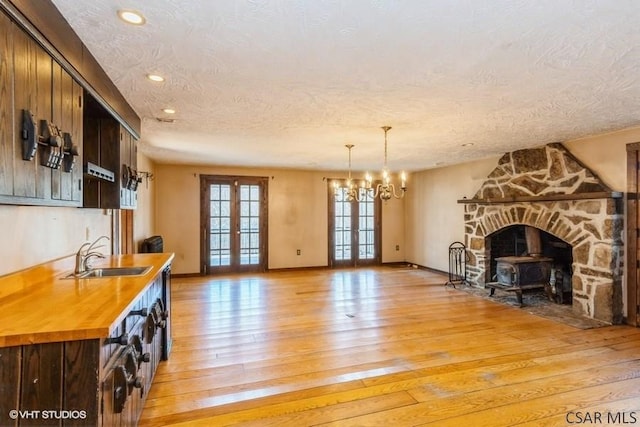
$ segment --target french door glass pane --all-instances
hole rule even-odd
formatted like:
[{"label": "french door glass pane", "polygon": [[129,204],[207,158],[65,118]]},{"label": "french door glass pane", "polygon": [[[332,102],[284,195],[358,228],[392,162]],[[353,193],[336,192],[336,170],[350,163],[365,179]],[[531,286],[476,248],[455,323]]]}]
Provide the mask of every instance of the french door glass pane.
[{"label": "french door glass pane", "polygon": [[359,208],[359,226],[358,255],[359,259],[375,259],[374,223],[374,200],[372,196],[373,189],[359,188],[360,194],[359,196],[361,200],[358,204]]},{"label": "french door glass pane", "polygon": [[231,261],[230,255],[231,245],[230,232],[230,185],[214,184],[210,186],[210,215],[209,228],[210,250],[210,266],[229,266]]},{"label": "french door glass pane", "polygon": [[240,211],[240,227],[239,231],[240,237],[240,265],[254,265],[260,263],[260,251],[259,253],[260,241],[259,227],[260,219],[260,193],[260,189],[258,185],[240,185],[239,197]]},{"label": "french door glass pane", "polygon": [[347,197],[348,193],[346,188],[334,188],[335,202],[335,234],[334,255],[336,260],[351,260],[351,207]]}]

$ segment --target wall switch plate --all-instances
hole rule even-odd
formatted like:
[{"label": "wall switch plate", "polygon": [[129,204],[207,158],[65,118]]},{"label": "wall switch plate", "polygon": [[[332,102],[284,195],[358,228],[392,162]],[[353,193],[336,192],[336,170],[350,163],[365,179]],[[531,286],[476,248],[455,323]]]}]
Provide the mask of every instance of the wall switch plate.
[{"label": "wall switch plate", "polygon": [[296,253],[297,251],[297,255],[301,255],[301,250],[299,249],[297,249]]}]

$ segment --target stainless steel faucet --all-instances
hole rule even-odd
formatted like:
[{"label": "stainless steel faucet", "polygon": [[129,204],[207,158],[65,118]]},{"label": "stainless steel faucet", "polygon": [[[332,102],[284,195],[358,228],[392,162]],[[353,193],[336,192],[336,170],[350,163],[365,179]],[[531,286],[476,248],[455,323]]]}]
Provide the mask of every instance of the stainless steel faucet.
[{"label": "stainless steel faucet", "polygon": [[78,250],[76,254],[75,263],[75,267],[74,274],[78,275],[87,271],[88,267],[88,262],[90,259],[95,257],[100,258],[104,258],[104,255],[100,252],[94,250],[104,246],[105,245],[95,246],[100,240],[105,239],[109,240],[109,237],[103,235],[98,238],[93,242],[85,242]]}]

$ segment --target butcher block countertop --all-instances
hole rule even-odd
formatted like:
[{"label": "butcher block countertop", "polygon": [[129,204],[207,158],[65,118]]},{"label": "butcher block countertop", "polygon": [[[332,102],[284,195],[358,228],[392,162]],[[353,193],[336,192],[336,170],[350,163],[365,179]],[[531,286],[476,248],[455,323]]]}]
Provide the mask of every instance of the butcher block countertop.
[{"label": "butcher block countertop", "polygon": [[92,268],[111,267],[152,266],[151,270],[140,276],[107,277],[101,278],[64,278],[74,270],[74,257],[64,258],[0,277],[0,347],[7,347],[40,343],[104,338],[108,337],[135,304],[136,300],[153,283],[153,279],[173,261],[174,253],[154,253],[114,256],[93,260]]}]

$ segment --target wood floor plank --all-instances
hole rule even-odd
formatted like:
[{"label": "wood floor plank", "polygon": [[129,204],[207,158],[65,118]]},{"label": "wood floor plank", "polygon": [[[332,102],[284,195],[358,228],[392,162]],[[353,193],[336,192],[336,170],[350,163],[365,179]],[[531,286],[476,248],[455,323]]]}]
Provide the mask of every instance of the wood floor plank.
[{"label": "wood floor plank", "polygon": [[623,326],[579,329],[443,285],[447,277],[436,273],[406,268],[375,267],[358,269],[289,271],[255,274],[184,278],[174,278],[172,298],[174,346],[169,361],[161,363],[141,417],[140,426],[211,425],[309,426],[314,425],[388,425],[405,426],[432,423],[439,425],[510,425],[514,423],[553,425],[574,408],[624,410],[631,411],[640,387],[640,329]]}]

